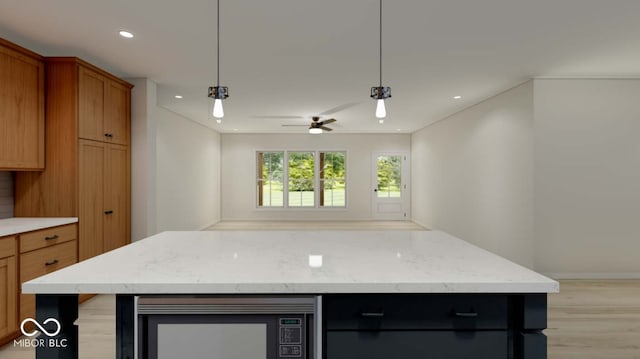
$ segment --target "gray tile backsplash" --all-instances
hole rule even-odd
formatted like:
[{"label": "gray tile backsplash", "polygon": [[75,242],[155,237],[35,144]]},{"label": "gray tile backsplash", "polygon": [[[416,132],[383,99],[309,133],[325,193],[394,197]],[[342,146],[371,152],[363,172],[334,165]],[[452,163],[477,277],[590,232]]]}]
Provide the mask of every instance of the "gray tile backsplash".
[{"label": "gray tile backsplash", "polygon": [[0,219],[13,217],[14,195],[13,176],[13,172],[0,171]]}]

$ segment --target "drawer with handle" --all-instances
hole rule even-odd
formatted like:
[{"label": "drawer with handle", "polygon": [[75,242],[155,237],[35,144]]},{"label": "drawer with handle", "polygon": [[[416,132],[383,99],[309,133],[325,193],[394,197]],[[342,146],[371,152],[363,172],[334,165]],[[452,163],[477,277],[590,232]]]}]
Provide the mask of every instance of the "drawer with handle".
[{"label": "drawer with handle", "polygon": [[353,295],[330,295],[324,297],[323,304],[326,317],[326,326],[328,330],[410,330],[431,329],[454,330],[495,329],[499,330],[508,328],[508,303],[506,295],[479,295],[469,294],[459,295],[383,294],[355,294]]},{"label": "drawer with handle", "polygon": [[[77,241],[73,240],[37,250],[22,254],[20,257],[20,283],[22,283],[73,264],[77,263]],[[32,294],[22,294],[20,300],[20,314],[21,320],[27,317],[33,317],[35,314],[35,296]]]},{"label": "drawer with handle", "polygon": [[31,232],[20,235],[20,253],[23,253],[38,249],[47,247],[61,243],[74,240],[77,238],[77,228],[76,224],[68,224],[70,225],[59,226]]}]

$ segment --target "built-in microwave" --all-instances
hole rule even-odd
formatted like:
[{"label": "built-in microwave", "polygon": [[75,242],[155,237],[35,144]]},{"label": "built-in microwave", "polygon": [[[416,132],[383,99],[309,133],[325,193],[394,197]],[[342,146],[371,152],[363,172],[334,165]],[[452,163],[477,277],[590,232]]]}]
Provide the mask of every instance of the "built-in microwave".
[{"label": "built-in microwave", "polygon": [[141,359],[312,359],[321,357],[314,343],[318,342],[315,338],[318,329],[314,320],[320,307],[320,297],[313,296],[141,296],[136,298],[137,355]]}]

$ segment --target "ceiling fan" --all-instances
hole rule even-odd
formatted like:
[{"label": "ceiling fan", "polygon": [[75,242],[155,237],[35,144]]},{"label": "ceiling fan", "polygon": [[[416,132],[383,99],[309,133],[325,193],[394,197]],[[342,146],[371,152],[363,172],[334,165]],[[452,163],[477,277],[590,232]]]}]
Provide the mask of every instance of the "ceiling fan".
[{"label": "ceiling fan", "polygon": [[[351,103],[346,103],[323,112],[311,117],[312,121],[310,125],[304,124],[281,124],[282,127],[305,126],[309,126],[309,133],[322,133],[322,130],[329,131],[333,131],[330,127],[323,126],[337,121],[333,118],[331,119],[320,121],[320,118],[342,111],[360,104],[360,102],[349,102]],[[288,120],[310,118],[306,116],[288,115],[262,115],[258,116],[253,116],[254,118],[265,119]]]},{"label": "ceiling fan", "polygon": [[[325,125],[333,123],[337,121],[337,120],[333,118],[321,121],[319,116],[313,116],[312,121],[309,126],[309,133],[314,134],[319,134],[325,131],[329,132],[333,130],[333,129],[325,126]],[[283,127],[300,126],[306,126],[308,125],[288,124],[282,124]]]}]

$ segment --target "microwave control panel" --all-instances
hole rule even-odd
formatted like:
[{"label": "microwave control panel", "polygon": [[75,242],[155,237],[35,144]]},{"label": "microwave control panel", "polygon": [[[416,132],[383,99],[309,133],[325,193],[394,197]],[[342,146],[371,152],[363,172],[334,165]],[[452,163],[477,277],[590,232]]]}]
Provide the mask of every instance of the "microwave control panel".
[{"label": "microwave control panel", "polygon": [[278,344],[278,358],[303,358],[305,335],[305,319],[301,316],[288,316],[278,318],[278,331],[279,335]]}]

